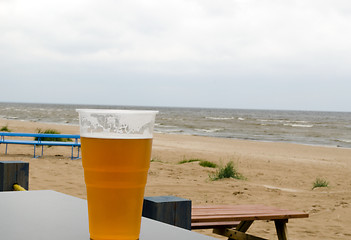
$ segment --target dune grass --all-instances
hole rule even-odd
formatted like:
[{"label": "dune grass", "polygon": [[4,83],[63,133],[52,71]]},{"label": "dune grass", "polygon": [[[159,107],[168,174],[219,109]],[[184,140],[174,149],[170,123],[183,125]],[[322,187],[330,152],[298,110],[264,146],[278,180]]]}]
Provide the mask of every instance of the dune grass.
[{"label": "dune grass", "polygon": [[316,178],[316,179],[313,184],[312,190],[316,188],[324,187],[328,187],[329,186],[329,182],[325,179],[321,178]]},{"label": "dune grass", "polygon": [[181,164],[194,162],[203,161],[200,159],[185,159],[183,160],[178,162],[178,164]]},{"label": "dune grass", "polygon": [[11,131],[8,127],[8,125],[4,126],[0,129],[0,131],[5,132],[11,132]]},{"label": "dune grass", "polygon": [[160,162],[161,163],[162,162],[158,157],[154,157],[149,161],[152,162]]},{"label": "dune grass", "polygon": [[178,162],[178,164],[182,164],[194,162],[199,162],[199,165],[203,167],[216,168],[217,166],[218,165],[214,163],[209,161],[195,158],[193,159],[185,159]]},{"label": "dune grass", "polygon": [[210,180],[214,181],[217,180],[225,178],[232,178],[242,180],[246,180],[246,178],[240,173],[238,171],[234,165],[233,161],[229,161],[225,166],[219,166],[215,163],[205,160],[195,158],[193,159],[185,159],[181,161],[178,162],[178,164],[182,164],[194,162],[199,162],[199,165],[203,167],[213,168],[217,168],[216,172],[209,175]]},{"label": "dune grass", "polygon": [[214,181],[226,178],[232,178],[241,180],[245,180],[246,179],[243,175],[239,173],[235,167],[233,162],[231,161],[224,166],[220,167],[219,168],[214,174],[210,174],[209,176],[212,181]]},{"label": "dune grass", "polygon": [[[41,140],[44,141],[52,141],[65,142],[72,141],[71,139],[63,138],[56,138],[46,137],[42,137]],[[54,129],[47,129],[43,131],[44,130],[38,129],[37,128],[37,133],[46,134],[60,134],[60,132]],[[38,140],[38,137],[33,138],[36,140]]]},{"label": "dune grass", "polygon": [[202,159],[199,163],[199,165],[203,167],[216,168],[217,166],[218,165],[214,163],[209,161],[203,160]]}]

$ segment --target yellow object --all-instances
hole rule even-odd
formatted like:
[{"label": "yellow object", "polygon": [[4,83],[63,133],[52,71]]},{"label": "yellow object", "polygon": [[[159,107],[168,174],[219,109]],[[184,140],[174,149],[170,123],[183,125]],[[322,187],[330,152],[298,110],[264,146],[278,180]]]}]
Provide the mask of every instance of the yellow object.
[{"label": "yellow object", "polygon": [[93,138],[81,137],[84,174],[87,191],[90,239],[139,239],[143,200],[145,186],[147,179],[147,175],[150,163],[151,153],[152,139],[115,139]]},{"label": "yellow object", "polygon": [[13,187],[14,190],[17,191],[28,191],[26,189],[21,186],[17,184],[14,184]]}]

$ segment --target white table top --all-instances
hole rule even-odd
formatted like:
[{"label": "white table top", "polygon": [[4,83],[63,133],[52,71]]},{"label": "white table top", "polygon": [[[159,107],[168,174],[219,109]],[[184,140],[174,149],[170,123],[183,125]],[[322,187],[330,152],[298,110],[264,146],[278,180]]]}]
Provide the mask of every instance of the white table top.
[{"label": "white table top", "polygon": [[[85,240],[89,240],[87,205],[86,200],[81,199],[57,192],[49,190],[42,190],[38,191],[16,192],[0,192],[0,239],[13,240]],[[142,219],[140,240],[180,240],[216,240],[214,238],[169,225],[143,217]]]}]

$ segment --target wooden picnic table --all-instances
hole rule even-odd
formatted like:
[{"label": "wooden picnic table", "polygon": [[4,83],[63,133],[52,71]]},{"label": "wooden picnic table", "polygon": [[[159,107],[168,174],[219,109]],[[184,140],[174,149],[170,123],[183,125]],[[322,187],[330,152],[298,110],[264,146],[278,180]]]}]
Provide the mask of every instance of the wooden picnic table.
[{"label": "wooden picnic table", "polygon": [[213,232],[221,235],[226,236],[230,239],[245,240],[264,240],[264,238],[259,237],[248,234],[246,232],[255,220],[265,220],[274,221],[278,238],[280,240],[288,240],[287,232],[287,228],[286,224],[290,218],[306,218],[309,216],[307,213],[278,208],[264,205],[214,205],[212,206],[192,206],[192,229],[209,228],[214,228]]}]

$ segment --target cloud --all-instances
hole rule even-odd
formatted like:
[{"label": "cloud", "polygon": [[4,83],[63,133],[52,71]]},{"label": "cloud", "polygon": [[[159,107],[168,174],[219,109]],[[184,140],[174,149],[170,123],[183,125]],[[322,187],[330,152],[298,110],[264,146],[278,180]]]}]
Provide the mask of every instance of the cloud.
[{"label": "cloud", "polygon": [[[210,81],[220,81],[223,87],[222,92],[240,85],[244,92],[250,93],[250,87],[261,85],[287,93],[278,82],[293,83],[337,82],[340,86],[347,85],[346,81],[350,76],[349,64],[351,60],[351,31],[351,2],[344,0],[277,1],[273,0],[220,0],[216,1],[204,0],[141,0],[121,1],[109,0],[99,1],[95,0],[57,1],[31,0],[33,1],[18,0],[14,1],[0,0],[0,55],[2,78],[19,81],[24,78],[39,83],[61,79],[72,82],[80,79],[85,81],[118,82],[129,81],[133,83],[157,84],[165,82],[159,90],[176,89],[179,94],[183,91],[192,99],[185,82],[192,87],[201,86],[200,90],[196,91],[197,96],[203,97],[203,92],[208,93],[217,86]],[[226,99],[219,92],[219,99]],[[125,89],[133,88],[126,83]],[[181,82],[178,88],[174,81]]]},{"label": "cloud", "polygon": [[263,60],[278,61],[276,60],[298,58],[302,55],[313,55],[335,51],[341,53],[349,49],[350,32],[344,30],[350,27],[350,14],[344,9],[350,5],[347,1],[342,4],[328,1],[293,1],[289,3],[273,1],[218,1],[125,1],[56,1],[50,2],[39,0],[23,1],[5,2],[1,15],[7,20],[7,24],[2,24],[2,42],[34,57],[61,60],[135,61],[175,61],[188,60],[194,62],[236,62]]}]

